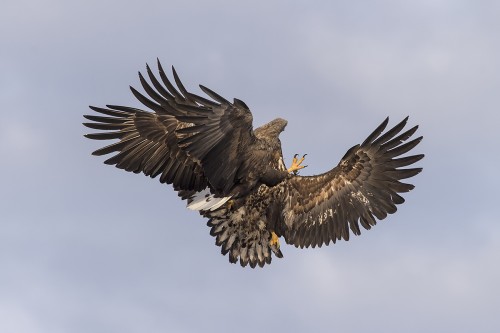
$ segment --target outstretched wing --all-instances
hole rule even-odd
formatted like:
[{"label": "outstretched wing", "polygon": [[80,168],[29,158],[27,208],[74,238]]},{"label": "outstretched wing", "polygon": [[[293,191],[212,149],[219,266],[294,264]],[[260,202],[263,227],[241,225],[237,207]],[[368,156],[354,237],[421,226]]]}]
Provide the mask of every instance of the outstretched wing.
[{"label": "outstretched wing", "polygon": [[119,152],[105,162],[126,170],[138,173],[142,172],[153,177],[161,174],[160,181],[173,184],[176,190],[199,191],[209,186],[213,192],[222,195],[229,194],[231,188],[242,180],[236,177],[242,174],[241,170],[244,166],[246,151],[255,140],[252,127],[252,114],[243,102],[236,99],[231,103],[206,87],[199,86],[212,100],[190,93],[186,90],[173,68],[173,76],[178,89],[170,82],[158,60],[161,84],[147,65],[147,72],[151,84],[139,73],[141,84],[149,98],[131,87],[132,92],[139,101],[154,112],[127,107],[110,105],[106,108],[90,107],[95,111],[111,117],[95,116],[84,116],[94,122],[83,125],[106,132],[86,135],[89,139],[119,139],[119,142],[95,151],[93,155],[101,155]]},{"label": "outstretched wing", "polygon": [[153,178],[160,175],[159,182],[172,184],[176,190],[201,190],[207,187],[207,180],[199,163],[189,157],[187,153],[180,149],[175,131],[188,125],[179,122],[171,115],[154,113],[128,107],[108,105],[108,108],[89,107],[93,110],[106,116],[85,115],[87,119],[94,122],[83,124],[90,128],[105,131],[101,133],[86,134],[87,138],[99,140],[117,139],[120,141],[92,152],[98,156],[114,153],[118,153],[105,161],[105,163],[135,173],[142,173]]},{"label": "outstretched wing", "polygon": [[425,155],[418,155],[399,157],[412,149],[421,141],[422,136],[405,143],[417,130],[416,126],[400,134],[407,122],[408,117],[384,134],[382,134],[388,123],[388,118],[360,145],[356,145],[349,150],[335,168],[321,175],[306,177],[292,177],[273,189],[276,198],[274,210],[282,211],[276,229],[285,239],[289,243],[299,247],[319,246],[342,239],[349,240],[349,228],[356,236],[361,233],[359,224],[368,230],[376,224],[376,219],[380,220],[397,211],[396,205],[404,203],[404,199],[398,194],[412,190],[414,185],[401,182],[401,180],[412,177],[421,172],[421,168],[400,169],[421,160]]},{"label": "outstretched wing", "polygon": [[240,168],[246,165],[245,160],[247,151],[255,140],[252,123],[253,119],[251,112],[243,102],[237,99],[231,103],[213,91],[201,85],[200,88],[213,100],[209,100],[191,93],[185,89],[174,69],[173,70],[174,79],[181,93],[178,93],[169,81],[159,61],[158,62],[160,76],[168,91],[164,89],[148,68],[148,75],[156,91],[141,77],[142,86],[151,99],[147,98],[136,91],[132,90],[137,98],[148,107],[157,110],[162,109],[175,117],[178,121],[191,124],[191,125],[177,131],[180,147],[191,157],[200,163],[213,191],[220,195],[228,195],[235,184],[242,181],[236,177],[241,173]]}]

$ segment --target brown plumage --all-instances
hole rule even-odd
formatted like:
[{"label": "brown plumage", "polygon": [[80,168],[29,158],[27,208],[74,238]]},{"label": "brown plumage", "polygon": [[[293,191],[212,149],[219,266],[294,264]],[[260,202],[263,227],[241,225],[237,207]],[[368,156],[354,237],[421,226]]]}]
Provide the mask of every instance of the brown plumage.
[{"label": "brown plumage", "polygon": [[279,243],[275,242],[276,235],[284,237],[285,241],[298,247],[321,246],[341,239],[348,240],[350,233],[360,235],[361,227],[369,229],[389,214],[396,212],[396,205],[405,202],[400,194],[411,190],[414,186],[400,181],[420,173],[421,168],[400,169],[421,160],[424,155],[400,156],[410,151],[421,141],[422,137],[410,140],[419,126],[404,130],[408,117],[384,133],[388,123],[388,117],[362,144],[352,147],[332,170],[320,175],[304,177],[289,173],[284,166],[279,135],[286,128],[287,121],[279,118],[253,131],[252,115],[245,103],[235,98],[232,103],[204,86],[199,86],[211,99],[195,95],[187,91],[173,68],[173,74],[177,89],[170,81],[158,61],[161,84],[147,65],[147,71],[151,84],[139,73],[140,81],[149,98],[132,88],[133,95],[153,112],[128,107],[109,105],[105,108],[90,107],[95,111],[106,116],[84,116],[92,122],[83,125],[104,132],[85,135],[96,140],[118,139],[120,141],[95,151],[94,155],[116,154],[104,162],[128,171],[142,173],[153,178],[159,176],[162,183],[172,184],[181,197],[187,200],[189,208],[196,210],[209,219],[208,224],[223,254],[228,254],[230,262],[239,262],[243,266],[263,266],[271,261],[272,253],[282,258]]}]

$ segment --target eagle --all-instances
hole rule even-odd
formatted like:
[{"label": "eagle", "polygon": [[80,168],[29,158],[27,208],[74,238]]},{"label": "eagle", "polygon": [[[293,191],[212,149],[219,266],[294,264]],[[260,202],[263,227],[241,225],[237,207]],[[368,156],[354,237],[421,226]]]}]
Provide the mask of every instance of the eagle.
[{"label": "eagle", "polygon": [[360,235],[362,227],[367,230],[396,210],[405,200],[400,194],[412,190],[414,185],[401,181],[417,175],[423,169],[419,167],[409,167],[423,158],[423,154],[410,155],[406,154],[421,142],[423,136],[412,138],[419,125],[406,129],[407,117],[387,131],[388,117],[363,142],[348,149],[337,165],[325,173],[312,176],[299,176],[305,156],[295,155],[289,168],[285,166],[279,136],[288,123],[280,117],[254,130],[252,113],[244,101],[234,98],[232,103],[204,85],[199,86],[208,97],[203,97],[187,91],[172,66],[173,83],[157,60],[159,79],[146,64],[146,70],[149,81],[139,72],[139,79],[145,94],[131,87],[132,93],[148,110],[116,105],[101,107],[89,106],[98,114],[84,116],[88,121],[83,125],[100,132],[84,135],[91,140],[118,140],[92,153],[98,156],[112,154],[104,163],[131,172],[144,174],[172,186],[181,198],[187,201],[187,207],[198,212],[207,219],[210,232],[223,255],[228,255],[229,261],[254,268],[270,264],[273,255],[282,259],[279,239],[300,248],[319,247],[341,240],[349,240],[350,234]]}]

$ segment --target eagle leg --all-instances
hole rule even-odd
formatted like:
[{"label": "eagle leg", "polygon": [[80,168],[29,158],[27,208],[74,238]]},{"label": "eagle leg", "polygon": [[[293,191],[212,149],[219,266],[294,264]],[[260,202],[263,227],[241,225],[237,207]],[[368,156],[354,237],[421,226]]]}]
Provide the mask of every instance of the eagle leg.
[{"label": "eagle leg", "polygon": [[279,239],[276,233],[272,231],[271,232],[271,238],[269,242],[269,246],[273,252],[276,256],[276,257],[281,258],[283,257],[283,255],[280,249]]},{"label": "eagle leg", "polygon": [[270,246],[275,246],[275,244],[278,249],[279,249],[280,245],[279,242],[279,238],[276,233],[272,231],[271,234]]},{"label": "eagle leg", "polygon": [[297,174],[297,171],[306,167],[307,167],[307,165],[303,166],[304,165],[301,165],[305,158],[305,156],[308,154],[304,154],[300,159],[297,158],[298,154],[295,154],[292,161],[292,165],[288,168],[287,172]]}]

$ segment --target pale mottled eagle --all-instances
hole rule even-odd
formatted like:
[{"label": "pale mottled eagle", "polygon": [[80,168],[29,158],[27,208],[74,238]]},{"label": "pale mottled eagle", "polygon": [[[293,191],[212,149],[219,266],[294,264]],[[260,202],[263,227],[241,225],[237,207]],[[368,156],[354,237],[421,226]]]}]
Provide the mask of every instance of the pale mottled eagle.
[{"label": "pale mottled eagle", "polygon": [[158,61],[160,82],[153,74],[150,68],[146,67],[150,83],[139,73],[140,82],[149,98],[131,87],[132,94],[151,111],[109,104],[104,108],[90,106],[91,109],[106,116],[85,115],[90,122],[83,125],[103,132],[85,135],[89,139],[104,140],[119,140],[92,153],[97,156],[116,153],[104,162],[133,173],[142,173],[153,178],[159,176],[160,182],[170,184],[187,203],[188,208],[196,210],[209,219],[207,223],[223,255],[229,254],[229,262],[253,267],[271,263],[272,255],[282,258],[278,238],[283,237],[286,242],[301,248],[314,247],[349,239],[350,232],[359,236],[361,228],[369,229],[388,215],[396,212],[396,205],[405,202],[399,193],[411,191],[415,186],[401,181],[418,174],[423,168],[402,168],[413,164],[423,158],[423,154],[400,157],[421,142],[422,136],[408,141],[419,126],[404,130],[408,117],[384,133],[388,121],[388,117],[361,143],[349,149],[337,166],[325,173],[313,176],[299,176],[296,170],[303,169],[303,158],[294,157],[291,167],[287,169],[284,165],[279,135],[288,123],[283,119],[276,119],[254,130],[251,111],[243,101],[234,98],[232,103],[206,87],[199,86],[211,99],[199,96],[187,91],[173,68],[174,86]]}]

